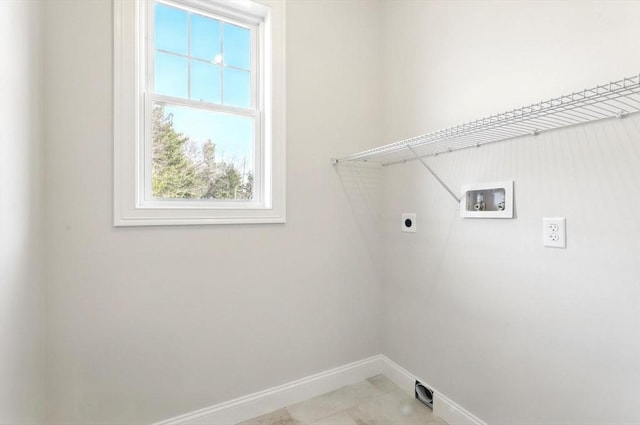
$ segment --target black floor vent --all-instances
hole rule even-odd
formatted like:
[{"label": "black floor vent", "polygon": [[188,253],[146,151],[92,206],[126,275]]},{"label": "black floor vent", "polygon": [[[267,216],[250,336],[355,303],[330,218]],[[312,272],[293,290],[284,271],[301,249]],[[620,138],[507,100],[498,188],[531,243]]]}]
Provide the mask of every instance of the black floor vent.
[{"label": "black floor vent", "polygon": [[433,410],[433,390],[432,390],[417,380],[415,383],[415,397],[421,402]]}]

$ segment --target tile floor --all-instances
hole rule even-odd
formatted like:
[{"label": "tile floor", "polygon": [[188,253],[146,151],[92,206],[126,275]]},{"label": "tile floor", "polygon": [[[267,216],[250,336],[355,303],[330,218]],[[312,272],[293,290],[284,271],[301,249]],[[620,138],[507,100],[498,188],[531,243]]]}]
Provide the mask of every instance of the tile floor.
[{"label": "tile floor", "polygon": [[404,392],[391,381],[383,375],[379,375],[349,386],[345,386],[339,389],[236,425],[447,425],[441,420],[434,417],[431,410]]}]

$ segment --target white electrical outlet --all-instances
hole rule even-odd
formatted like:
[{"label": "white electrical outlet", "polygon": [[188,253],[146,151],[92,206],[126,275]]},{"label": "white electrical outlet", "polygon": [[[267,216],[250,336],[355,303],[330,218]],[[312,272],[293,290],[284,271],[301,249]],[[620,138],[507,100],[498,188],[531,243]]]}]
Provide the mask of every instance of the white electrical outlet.
[{"label": "white electrical outlet", "polygon": [[563,217],[558,217],[556,218],[543,218],[543,245],[547,247],[566,248],[566,219]]},{"label": "white electrical outlet", "polygon": [[403,213],[401,217],[402,219],[402,231],[405,232],[416,232],[417,230],[416,215],[415,213]]}]

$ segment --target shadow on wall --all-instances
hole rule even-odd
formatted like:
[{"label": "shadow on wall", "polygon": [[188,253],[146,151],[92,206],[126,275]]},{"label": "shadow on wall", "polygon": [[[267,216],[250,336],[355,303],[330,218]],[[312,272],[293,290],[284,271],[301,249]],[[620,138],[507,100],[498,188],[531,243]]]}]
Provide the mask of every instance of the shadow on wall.
[{"label": "shadow on wall", "polygon": [[352,211],[356,223],[364,241],[373,264],[380,267],[382,257],[381,248],[381,218],[380,214],[382,179],[381,166],[377,164],[363,163],[348,163],[335,164],[334,169],[340,181]]}]

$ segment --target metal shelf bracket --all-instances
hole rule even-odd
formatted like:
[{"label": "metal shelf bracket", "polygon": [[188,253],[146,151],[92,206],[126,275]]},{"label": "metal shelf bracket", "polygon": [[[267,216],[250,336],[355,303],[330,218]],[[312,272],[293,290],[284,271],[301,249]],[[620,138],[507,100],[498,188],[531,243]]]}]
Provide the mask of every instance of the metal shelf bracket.
[{"label": "metal shelf bracket", "polygon": [[408,144],[407,147],[418,161],[423,165],[440,184],[459,204],[461,200],[449,187],[433,170],[426,162],[423,158],[419,156],[417,152]]}]

